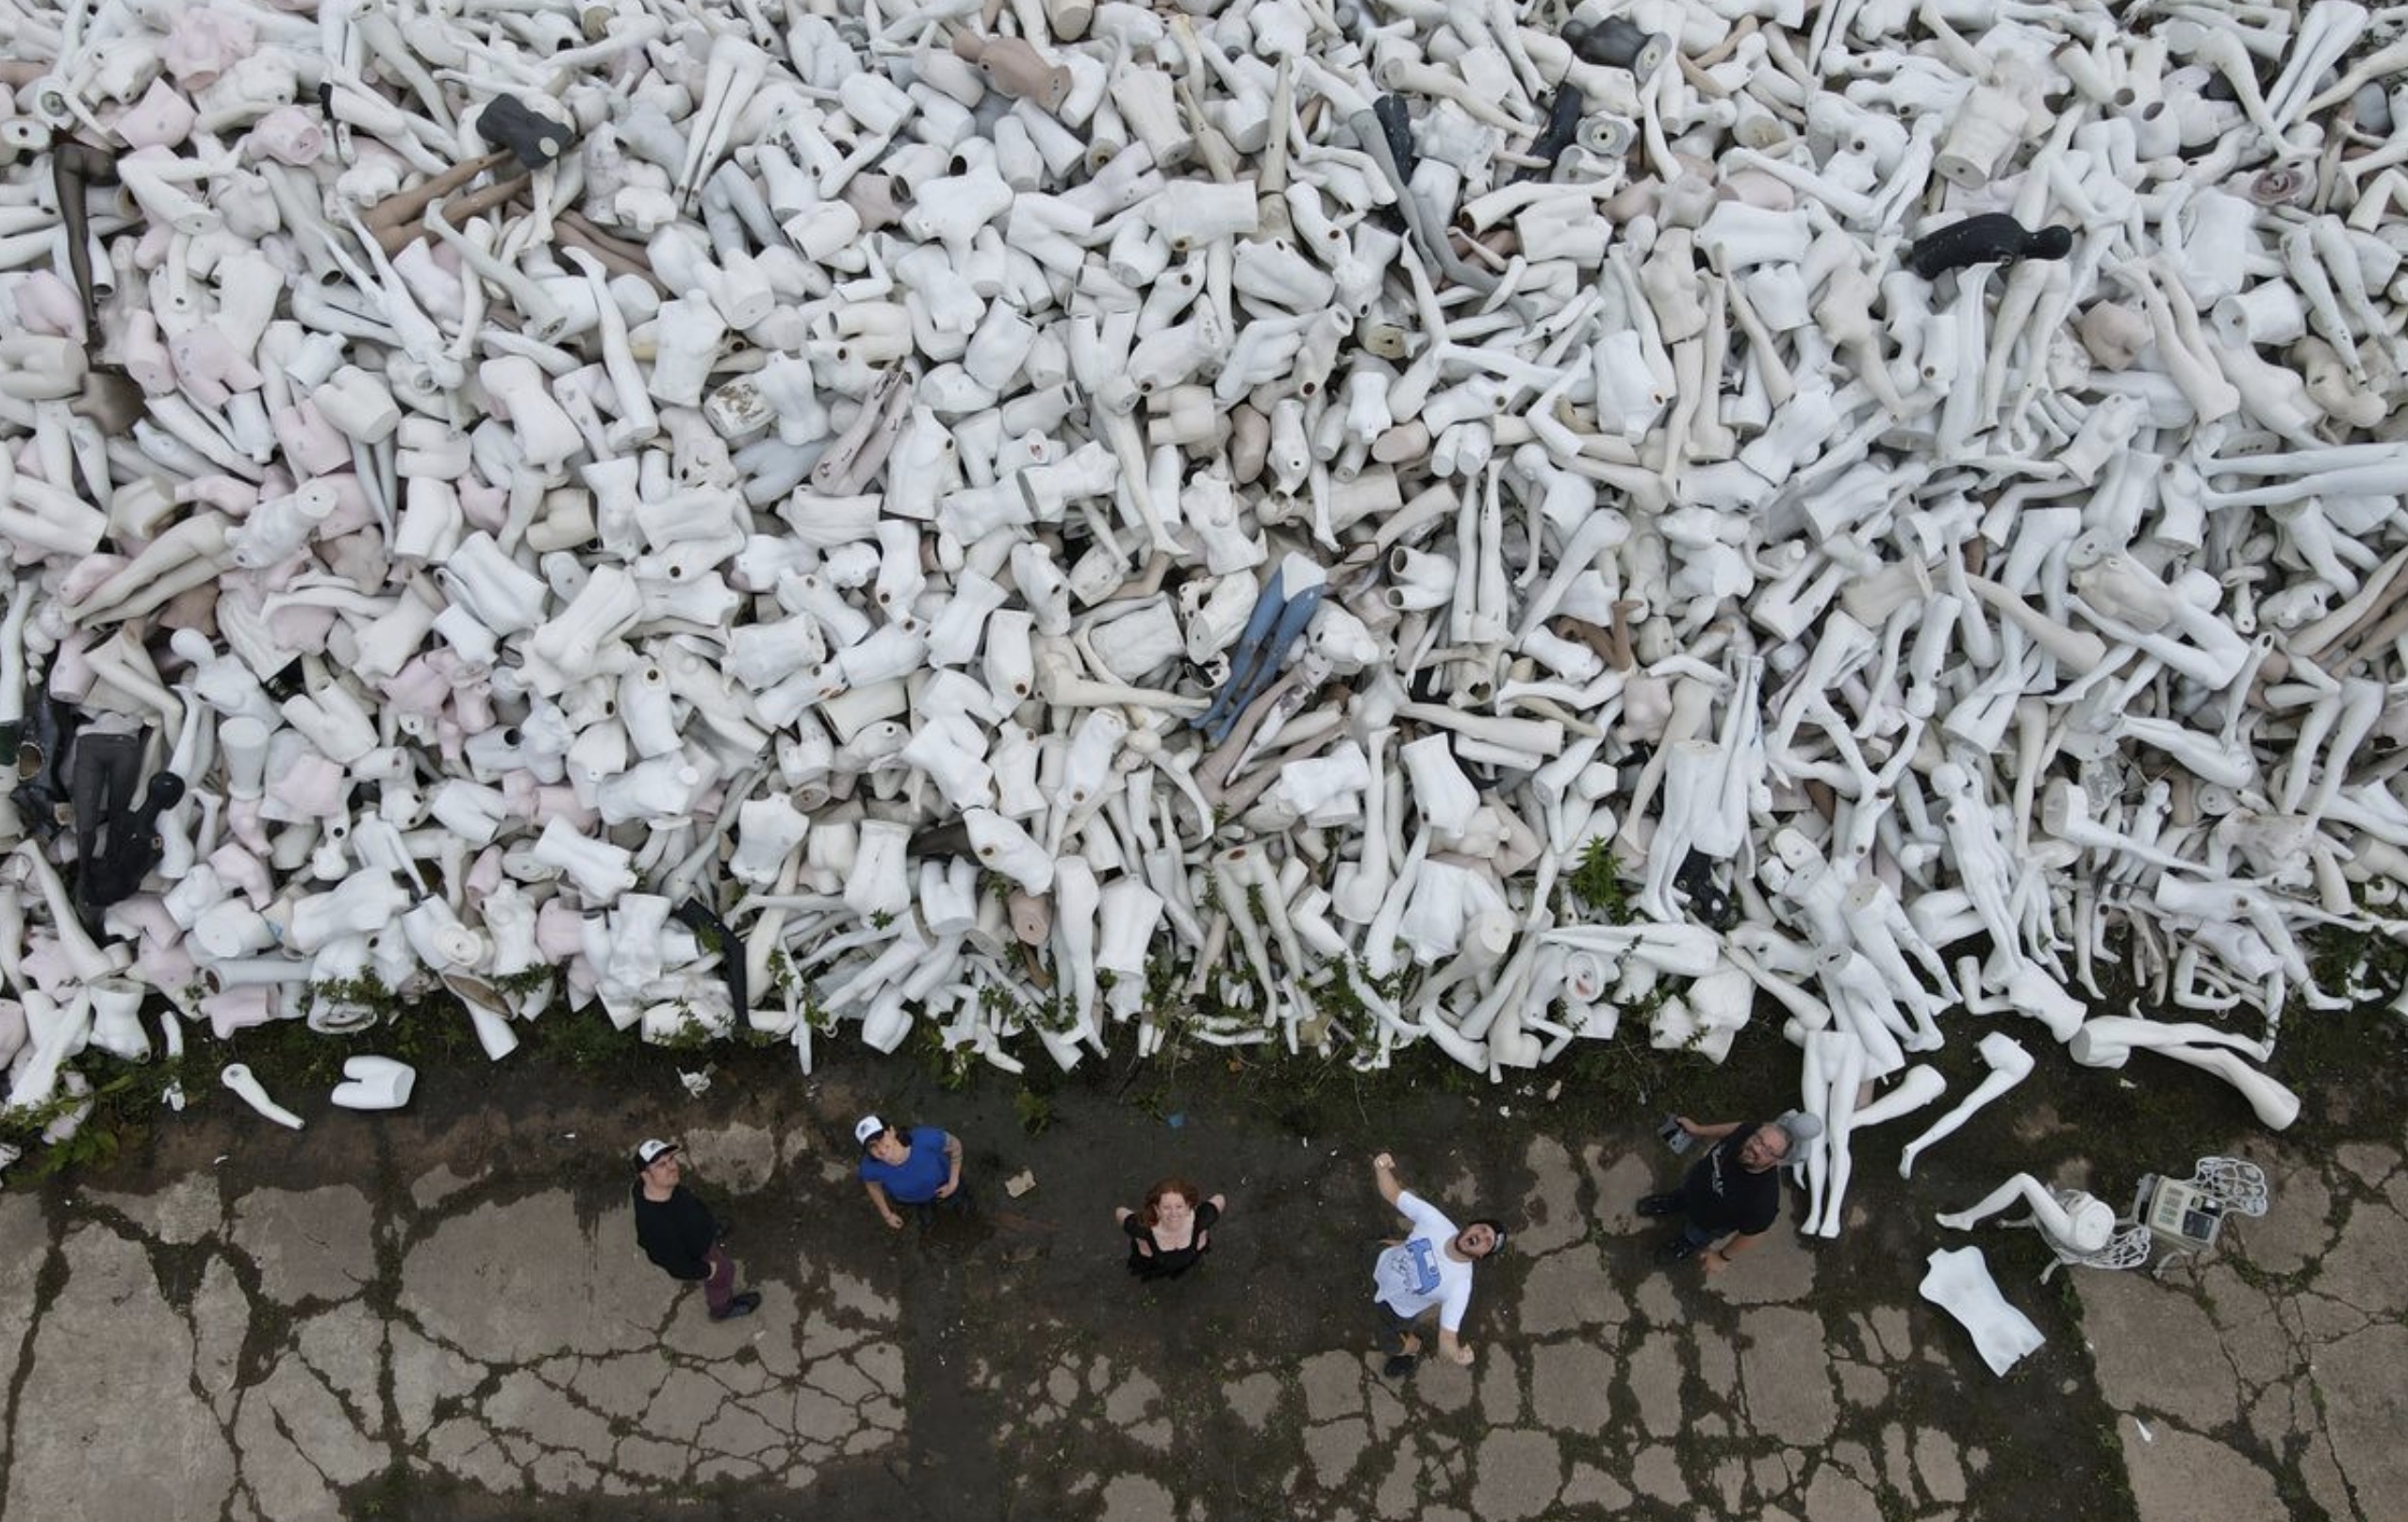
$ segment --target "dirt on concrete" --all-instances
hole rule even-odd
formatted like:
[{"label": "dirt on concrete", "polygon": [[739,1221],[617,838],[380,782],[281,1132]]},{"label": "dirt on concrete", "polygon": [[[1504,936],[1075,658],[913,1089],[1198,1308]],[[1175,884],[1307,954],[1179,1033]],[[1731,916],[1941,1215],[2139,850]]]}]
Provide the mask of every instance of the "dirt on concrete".
[{"label": "dirt on concrete", "polygon": [[[40,1333],[109,1262],[96,1242],[140,1245],[163,1301],[239,1306],[244,1328],[223,1389],[207,1393],[237,1478],[218,1516],[269,1516],[306,1484],[258,1486],[249,1401],[273,1405],[289,1434],[308,1401],[268,1385],[296,1350],[338,1398],[323,1415],[358,1452],[321,1473],[345,1514],[421,1517],[1309,1517],[1761,1514],[2102,1519],[2136,1516],[2118,1411],[2103,1397],[2070,1279],[2037,1284],[2046,1255],[2033,1232],[1944,1233],[1930,1223],[2019,1168],[2064,1173],[2125,1091],[2114,1075],[2043,1071],[1928,1155],[1910,1183],[1895,1176],[1897,1150],[1935,1111],[1862,1137],[1844,1234],[1800,1244],[1790,1226],[1716,1282],[1651,1261],[1661,1231],[1628,1215],[1635,1196],[1678,1170],[1653,1134],[1661,1111],[1736,1119],[1795,1102],[1788,1049],[1766,1041],[1720,1069],[1673,1063],[1648,1074],[1649,1090],[1574,1067],[1494,1088],[1432,1067],[1360,1077],[1325,1064],[1219,1058],[947,1083],[942,1062],[836,1060],[805,1078],[777,1055],[737,1052],[585,1073],[537,1061],[428,1072],[409,1112],[360,1117],[300,1102],[310,1128],[286,1133],[228,1104],[156,1129],[134,1154],[41,1187],[41,1295],[10,1365],[7,1495],[29,1501],[28,1403],[58,1348]],[[1394,1222],[1375,1196],[1366,1158],[1388,1148],[1408,1182],[1459,1216],[1497,1215],[1514,1227],[1513,1249],[1481,1268],[1467,1336],[1479,1362],[1385,1382],[1370,1358],[1370,1260]],[[750,1338],[711,1345],[697,1304],[632,1254],[626,1150],[651,1133],[685,1138],[699,1181],[738,1226],[732,1245],[771,1299]],[[853,1118],[870,1111],[962,1135],[978,1215],[889,1233],[851,1179]],[[1961,1329],[1914,1293],[1930,1249],[1971,1240],[2049,1343],[2002,1380],[1980,1365]],[[1165,1285],[1130,1280],[1111,1212],[1168,1173],[1230,1198],[1202,1269]],[[2237,1133],[2211,1082],[2149,1151],[2176,1168]],[[729,1420],[853,1368],[807,1414],[783,1406],[754,1450],[715,1435]],[[367,1238],[338,1266],[271,1243],[313,1223]],[[195,1182],[210,1192],[181,1231],[160,1226]],[[461,1365],[432,1398],[401,1390],[447,1359]],[[711,1079],[699,1099],[678,1082],[678,1061]],[[2280,1444],[2239,1461],[2280,1470]],[[354,1392],[329,1368],[357,1354]]]}]

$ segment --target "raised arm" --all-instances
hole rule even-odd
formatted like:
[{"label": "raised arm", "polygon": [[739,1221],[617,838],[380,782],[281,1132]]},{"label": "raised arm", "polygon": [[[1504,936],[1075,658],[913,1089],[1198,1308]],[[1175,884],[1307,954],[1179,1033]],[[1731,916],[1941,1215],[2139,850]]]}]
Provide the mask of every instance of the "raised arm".
[{"label": "raised arm", "polygon": [[1702,1125],[1685,1117],[1675,1117],[1675,1122],[1685,1133],[1697,1139],[1708,1141],[1718,1141],[1730,1135],[1740,1129],[1741,1122],[1728,1122],[1712,1125]]},{"label": "raised arm", "polygon": [[1394,1172],[1393,1155],[1383,1150],[1372,1159],[1375,1183],[1385,1201],[1392,1207],[1398,1207],[1403,1188]]}]

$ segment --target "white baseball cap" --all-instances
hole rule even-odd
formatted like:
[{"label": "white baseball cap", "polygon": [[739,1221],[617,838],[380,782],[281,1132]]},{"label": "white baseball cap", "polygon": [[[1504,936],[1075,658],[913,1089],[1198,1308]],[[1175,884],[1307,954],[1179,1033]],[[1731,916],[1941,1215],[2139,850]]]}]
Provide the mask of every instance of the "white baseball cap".
[{"label": "white baseball cap", "polygon": [[889,1128],[876,1114],[863,1117],[856,1125],[853,1133],[858,1144],[866,1148],[877,1137]]},{"label": "white baseball cap", "polygon": [[635,1150],[639,1169],[648,1168],[663,1157],[676,1152],[680,1150],[676,1144],[658,1139],[647,1139]]}]

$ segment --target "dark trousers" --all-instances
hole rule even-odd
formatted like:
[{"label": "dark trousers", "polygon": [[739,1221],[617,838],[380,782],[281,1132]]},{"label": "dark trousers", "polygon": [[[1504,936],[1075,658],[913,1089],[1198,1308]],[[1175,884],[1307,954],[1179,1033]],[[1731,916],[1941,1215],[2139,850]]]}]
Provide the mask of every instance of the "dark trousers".
[{"label": "dark trousers", "polygon": [[966,1181],[947,1197],[909,1202],[896,1201],[897,1209],[908,1213],[924,1227],[942,1219],[973,1219],[979,1213],[971,1196],[969,1185]]},{"label": "dark trousers", "polygon": [[[1682,1229],[1683,1235],[1691,1247],[1702,1249],[1729,1232],[1725,1231],[1711,1229],[1685,1220]],[[1680,1212],[1685,1217],[1687,1213],[1684,1207]]]},{"label": "dark trousers", "polygon": [[723,1247],[714,1244],[704,1261],[710,1271],[702,1282],[706,1306],[713,1316],[723,1316],[731,1305],[735,1279],[735,1265]]},{"label": "dark trousers", "polygon": [[1374,1309],[1379,1320],[1379,1331],[1377,1345],[1382,1352],[1392,1356],[1402,1356],[1405,1351],[1405,1336],[1411,1332],[1417,1318],[1401,1315],[1384,1301],[1375,1300]]}]

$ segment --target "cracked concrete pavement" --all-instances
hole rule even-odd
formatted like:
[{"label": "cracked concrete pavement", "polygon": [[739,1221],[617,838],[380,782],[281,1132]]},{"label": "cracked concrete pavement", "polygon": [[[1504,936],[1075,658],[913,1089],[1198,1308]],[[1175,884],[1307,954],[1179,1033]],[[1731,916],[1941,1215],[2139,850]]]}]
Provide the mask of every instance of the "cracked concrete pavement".
[{"label": "cracked concrete pavement", "polygon": [[2354,1142],[2319,1164],[2271,1148],[2260,1161],[2268,1169],[2272,1205],[2265,1221],[2244,1222],[2244,1249],[2173,1267],[2159,1277],[2086,1275],[2078,1282],[2102,1394],[2115,1411],[2132,1487],[2145,1519],[2212,1515],[2232,1522],[2282,1522],[2303,1514],[2376,1519],[2398,1514],[2408,1489],[2408,1458],[2398,1439],[2408,1415],[2408,1176],[2397,1149]]},{"label": "cracked concrete pavement", "polygon": [[[2051,1340],[2005,1379],[1992,1378],[1955,1324],[1914,1295],[1923,1251],[1967,1239],[1916,1222],[1870,1166],[1846,1236],[1802,1244],[1789,1224],[1718,1281],[1654,1266],[1630,1203],[1674,1169],[1644,1133],[1586,1141],[1549,1135],[1456,1100],[1448,1147],[1395,1139],[1406,1178],[1456,1210],[1493,1209],[1517,1224],[1511,1252],[1480,1270],[1467,1335],[1478,1361],[1385,1381],[1369,1351],[1371,1240],[1388,1229],[1354,1139],[1300,1138],[1200,1107],[1178,1133],[1121,1107],[1064,1105],[1051,1133],[1029,1139],[996,1101],[883,1095],[838,1083],[734,1105],[691,1105],[682,1133],[697,1177],[738,1225],[731,1245],[767,1299],[756,1317],[719,1326],[635,1251],[618,1134],[677,1129],[629,1107],[574,1117],[325,1118],[297,1138],[213,1119],[146,1172],[0,1192],[0,1515],[116,1522],[386,1516],[1046,1517],[1161,1522],[1278,1515],[1338,1521],[1722,1515],[1828,1522],[1905,1518],[2383,1519],[2408,1475],[2396,1434],[2408,1398],[2408,1175],[2398,1146],[2354,1144],[2323,1160],[2249,1144],[2273,1180],[2273,1213],[2231,1226],[2223,1250],[2159,1275],[2084,1273],[2043,1288],[2031,1232],[1979,1232],[2002,1287]],[[887,1234],[849,1181],[849,1117],[872,1101],[956,1126],[967,1139],[982,1217]],[[1134,1285],[1120,1272],[1108,1212],[1140,1148],[1233,1197],[1212,1262],[1176,1284]],[[1026,1200],[1006,1200],[999,1180],[1027,1166],[1041,1184]]]}]

